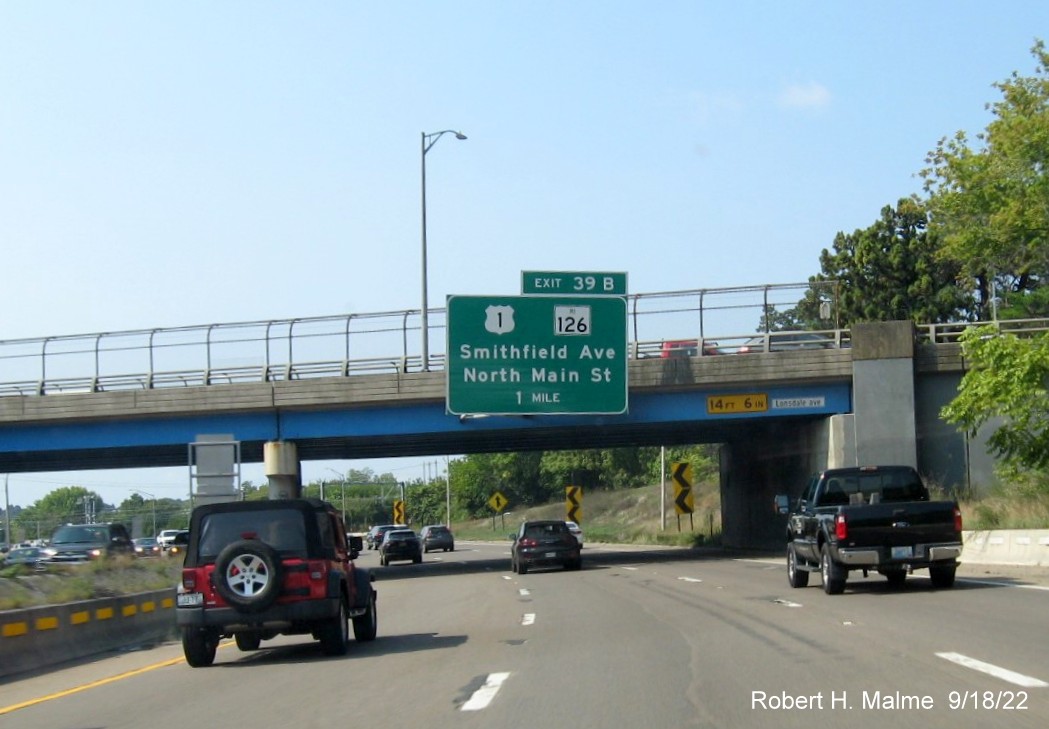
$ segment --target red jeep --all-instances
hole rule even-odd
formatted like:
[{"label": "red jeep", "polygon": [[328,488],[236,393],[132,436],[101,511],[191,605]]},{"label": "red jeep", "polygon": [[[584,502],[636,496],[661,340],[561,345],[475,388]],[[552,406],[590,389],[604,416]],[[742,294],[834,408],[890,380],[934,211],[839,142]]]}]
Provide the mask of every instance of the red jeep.
[{"label": "red jeep", "polygon": [[195,508],[191,518],[188,545],[176,602],[176,623],[181,632],[185,657],[190,666],[203,667],[213,664],[219,639],[233,636],[241,651],[257,650],[261,641],[282,634],[309,634],[319,640],[325,655],[342,655],[347,651],[350,620],[356,641],[373,641],[377,630],[376,595],[369,572],[353,564],[362,547],[360,537],[347,537],[341,515],[329,504],[313,498],[209,504]]}]

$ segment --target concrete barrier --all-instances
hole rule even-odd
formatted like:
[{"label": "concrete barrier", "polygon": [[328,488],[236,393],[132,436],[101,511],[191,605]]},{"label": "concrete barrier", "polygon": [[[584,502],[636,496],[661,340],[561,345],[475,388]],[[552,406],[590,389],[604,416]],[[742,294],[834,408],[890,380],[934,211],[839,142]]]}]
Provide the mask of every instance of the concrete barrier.
[{"label": "concrete barrier", "polygon": [[1049,567],[1049,529],[1045,530],[1005,530],[967,531],[963,533],[964,546],[961,561],[968,564],[986,564]]},{"label": "concrete barrier", "polygon": [[175,635],[174,599],[176,591],[172,588],[138,594],[73,603],[0,612],[0,677],[31,671],[112,650],[168,639]]}]

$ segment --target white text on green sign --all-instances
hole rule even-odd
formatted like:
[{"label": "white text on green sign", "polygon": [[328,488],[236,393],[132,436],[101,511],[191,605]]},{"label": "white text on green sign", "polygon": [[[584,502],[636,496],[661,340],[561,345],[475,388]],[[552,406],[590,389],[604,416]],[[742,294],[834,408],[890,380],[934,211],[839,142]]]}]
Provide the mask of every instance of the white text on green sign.
[{"label": "white text on green sign", "polygon": [[574,298],[453,296],[448,299],[447,411],[454,414],[618,414],[627,411],[626,301],[619,297]]},{"label": "white text on green sign", "polygon": [[627,292],[627,274],[622,272],[562,272],[522,271],[522,294],[572,296],[625,296]]}]

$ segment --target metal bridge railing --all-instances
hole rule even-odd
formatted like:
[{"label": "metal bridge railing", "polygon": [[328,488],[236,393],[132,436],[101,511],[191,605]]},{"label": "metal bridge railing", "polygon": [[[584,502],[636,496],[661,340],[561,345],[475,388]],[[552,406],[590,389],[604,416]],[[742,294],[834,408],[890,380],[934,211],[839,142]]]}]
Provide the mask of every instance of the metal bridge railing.
[{"label": "metal bridge railing", "polygon": [[[0,341],[0,396],[52,395],[188,387],[441,370],[444,366],[443,333],[447,326],[445,309],[429,310],[430,341],[437,343],[425,368],[418,346],[421,340],[419,310],[414,310],[121,331]],[[820,282],[633,294],[628,296],[627,328],[630,358],[674,356],[681,352],[668,350],[667,343],[695,342],[694,356],[729,354],[784,348],[850,347],[849,332],[836,327],[837,282]],[[782,312],[815,295],[827,313],[826,328],[811,332],[821,338],[805,347],[789,347],[789,332],[761,332],[773,312]],[[972,323],[920,325],[918,340],[933,343],[955,342]],[[1049,318],[998,322],[999,331],[1030,335],[1049,332]]]}]

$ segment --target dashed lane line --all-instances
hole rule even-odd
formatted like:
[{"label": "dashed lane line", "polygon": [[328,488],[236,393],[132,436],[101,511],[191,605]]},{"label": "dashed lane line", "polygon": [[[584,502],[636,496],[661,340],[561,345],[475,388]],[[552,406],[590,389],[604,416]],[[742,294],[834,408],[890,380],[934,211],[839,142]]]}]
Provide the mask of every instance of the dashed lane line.
[{"label": "dashed lane line", "polygon": [[939,657],[970,669],[984,673],[1025,688],[1040,688],[1049,687],[1049,683],[1036,678],[1031,677],[954,652],[935,653]]},{"label": "dashed lane line", "polygon": [[483,686],[475,691],[467,702],[461,707],[461,711],[479,711],[487,708],[495,697],[502,685],[510,675],[509,671],[489,674]]}]

